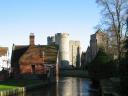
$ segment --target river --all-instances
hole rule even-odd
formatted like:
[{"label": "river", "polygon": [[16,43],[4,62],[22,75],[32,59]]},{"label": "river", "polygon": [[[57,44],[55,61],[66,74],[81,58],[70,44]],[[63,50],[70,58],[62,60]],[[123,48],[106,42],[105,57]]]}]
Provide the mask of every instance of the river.
[{"label": "river", "polygon": [[96,87],[93,85],[92,85],[91,81],[85,78],[68,77],[67,77],[65,77],[61,78],[58,82],[58,83],[54,84],[50,84],[47,86],[43,86],[45,87],[37,89],[35,90],[29,91],[23,96],[100,96],[98,91]]}]

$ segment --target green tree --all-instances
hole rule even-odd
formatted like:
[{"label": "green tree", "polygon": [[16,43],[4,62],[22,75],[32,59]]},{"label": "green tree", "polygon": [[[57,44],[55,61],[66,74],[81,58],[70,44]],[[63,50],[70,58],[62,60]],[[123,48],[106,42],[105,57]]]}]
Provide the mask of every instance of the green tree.
[{"label": "green tree", "polygon": [[99,79],[108,78],[108,77],[112,76],[113,70],[114,69],[113,64],[109,63],[111,60],[110,56],[109,56],[105,53],[103,49],[100,48],[97,55],[93,61],[91,62],[92,63],[88,65],[89,76],[95,79]]}]

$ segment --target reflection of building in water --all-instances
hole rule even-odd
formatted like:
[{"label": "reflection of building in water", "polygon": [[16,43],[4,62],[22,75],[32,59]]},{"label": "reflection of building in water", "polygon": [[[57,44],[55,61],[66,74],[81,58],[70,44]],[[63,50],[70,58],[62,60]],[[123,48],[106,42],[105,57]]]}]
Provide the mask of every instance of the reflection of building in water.
[{"label": "reflection of building in water", "polygon": [[4,68],[5,69],[9,68],[10,64],[9,66],[9,59],[8,48],[6,47],[0,47],[0,71]]},{"label": "reflection of building in water", "polygon": [[90,81],[88,80],[83,79],[85,80],[82,79],[84,78],[73,78],[67,77],[69,78],[65,78],[67,79],[63,81],[65,81],[62,87],[61,93],[62,91],[63,93],[62,92],[63,95],[61,96],[89,96],[89,92],[88,91],[90,87]]},{"label": "reflection of building in water", "polygon": [[54,38],[54,36],[49,37],[49,35],[47,39],[49,40],[47,40],[49,45],[50,44],[54,44],[54,42],[56,46],[57,44],[59,48],[59,63],[61,68],[68,68],[72,67],[69,65],[73,65],[75,67],[79,67],[80,65],[80,51],[79,53],[80,47],[80,41],[73,41],[71,40],[70,42],[69,34],[67,33],[59,33],[55,34],[55,38],[56,39],[51,39]]},{"label": "reflection of building in water", "polygon": [[77,84],[76,79],[77,78],[68,78],[68,82],[67,80],[64,85],[62,87],[62,92],[64,93],[61,93],[66,95],[64,96],[76,96],[77,94],[77,90],[78,92],[77,87],[78,89],[76,82]]}]

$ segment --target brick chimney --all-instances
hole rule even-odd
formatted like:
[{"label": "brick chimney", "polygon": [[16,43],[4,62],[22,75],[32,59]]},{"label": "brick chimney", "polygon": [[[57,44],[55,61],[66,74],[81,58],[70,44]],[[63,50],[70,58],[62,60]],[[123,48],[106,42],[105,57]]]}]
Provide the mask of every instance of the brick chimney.
[{"label": "brick chimney", "polygon": [[30,37],[29,38],[30,42],[30,46],[36,45],[35,44],[35,38],[34,33],[30,33]]}]

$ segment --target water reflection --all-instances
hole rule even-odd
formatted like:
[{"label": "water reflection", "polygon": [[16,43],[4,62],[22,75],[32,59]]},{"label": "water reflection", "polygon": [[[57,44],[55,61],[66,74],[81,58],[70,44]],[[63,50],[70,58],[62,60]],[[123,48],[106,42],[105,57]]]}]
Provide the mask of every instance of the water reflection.
[{"label": "water reflection", "polygon": [[[61,87],[58,89],[62,89],[59,91],[61,91],[59,95],[60,96],[89,96],[89,89],[88,91],[89,87],[89,82],[90,84],[89,80],[82,78],[72,78],[68,77],[70,78],[65,78],[65,79],[61,81],[61,83],[59,87]],[[85,81],[87,82],[84,82]]]},{"label": "water reflection", "polygon": [[26,94],[21,92],[22,93],[14,94],[16,95],[12,94],[14,95],[8,95],[11,96],[26,96]]},{"label": "water reflection", "polygon": [[21,95],[17,95],[19,96],[100,96],[98,92],[97,88],[95,88],[95,87],[90,84],[92,84],[91,81],[85,78],[81,78],[69,77],[63,77],[65,78],[61,78],[58,83],[46,86],[43,87],[43,88],[30,91],[26,93],[26,95],[25,94]]}]

